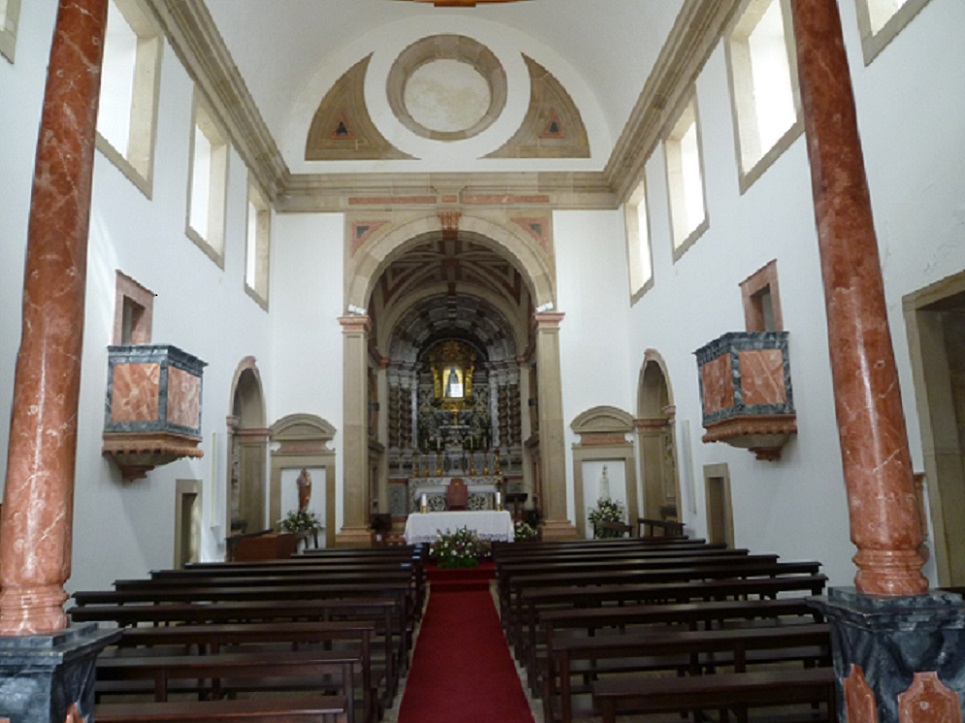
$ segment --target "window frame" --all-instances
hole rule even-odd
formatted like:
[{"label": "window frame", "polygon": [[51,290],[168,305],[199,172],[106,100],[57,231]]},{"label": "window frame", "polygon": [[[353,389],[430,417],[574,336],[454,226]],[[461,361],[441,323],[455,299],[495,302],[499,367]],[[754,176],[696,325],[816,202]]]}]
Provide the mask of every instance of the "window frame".
[{"label": "window frame", "polygon": [[[187,200],[185,234],[223,270],[226,239],[227,206],[230,150],[228,135],[221,129],[214,113],[196,87],[191,117],[187,187]],[[197,173],[196,138],[199,131],[211,146],[208,172],[206,229],[196,229],[192,223],[195,179]]]},{"label": "window frame", "polygon": [[[256,301],[264,310],[268,311],[268,303],[270,284],[271,219],[272,211],[266,197],[251,177],[249,177],[246,211],[246,233],[244,285],[246,293]],[[251,210],[255,208],[255,239],[251,239]],[[254,262],[254,284],[249,278],[249,267]]]},{"label": "window frame", "polygon": [[[727,32],[724,44],[729,83],[740,193],[744,194],[766,171],[804,132],[803,106],[801,101],[797,68],[797,60],[790,0],[744,0]],[[795,120],[767,150],[761,152],[757,120],[756,94],[753,82],[752,59],[748,40],[773,1],[780,4],[791,92],[794,108]],[[752,144],[758,145],[757,152],[753,152]]]},{"label": "window frame", "polygon": [[[645,178],[641,179],[624,205],[624,213],[629,281],[631,296],[631,305],[640,299],[654,285],[654,277],[650,215],[646,190],[647,186]],[[649,260],[649,275],[639,283],[643,273],[641,261],[645,250]],[[641,235],[639,210],[642,204],[644,212],[645,227]],[[644,250],[641,246],[643,241],[647,245]]]},{"label": "window frame", "polygon": [[[706,178],[700,119],[696,94],[692,89],[683,99],[679,109],[664,136],[663,144],[671,230],[672,259],[675,263],[690,249],[709,227],[709,212],[707,204]],[[685,202],[681,197],[686,195],[684,186],[681,143],[692,123],[695,128],[695,135],[700,181],[702,219],[684,234],[681,224],[681,212],[688,216],[684,221],[689,221],[689,214]]]},{"label": "window frame", "polygon": [[2,14],[0,14],[0,54],[12,64],[15,62],[15,56],[18,26],[21,7],[21,0],[6,0],[5,8]]},{"label": "window frame", "polygon": [[[119,149],[98,130],[95,140],[95,147],[116,166],[146,197],[151,198],[153,193],[153,173],[158,120],[158,113],[163,46],[162,34],[151,20],[151,14],[144,7],[141,0],[110,0],[111,4],[117,9],[137,38],[127,148]],[[109,40],[105,34],[105,44]]]},{"label": "window frame", "polygon": [[873,27],[870,4],[877,0],[855,0],[856,5],[858,26],[861,38],[863,56],[865,65],[869,65],[886,46],[896,37],[927,4],[931,0],[908,0],[892,14],[890,18],[876,31]]}]

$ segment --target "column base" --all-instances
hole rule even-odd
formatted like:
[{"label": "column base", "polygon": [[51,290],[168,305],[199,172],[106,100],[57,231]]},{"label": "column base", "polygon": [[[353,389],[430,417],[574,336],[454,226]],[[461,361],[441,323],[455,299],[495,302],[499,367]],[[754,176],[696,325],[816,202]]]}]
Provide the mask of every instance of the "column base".
[{"label": "column base", "polygon": [[961,723],[965,701],[965,610],[961,596],[932,590],[921,595],[898,597],[872,596],[859,593],[853,588],[831,588],[828,596],[809,598],[809,602],[827,617],[831,630],[835,676],[838,683],[838,719],[843,722],[872,721],[887,723],[919,719],[911,712],[928,710],[938,716],[926,718],[947,723]]},{"label": "column base", "polygon": [[69,627],[51,634],[8,637],[0,637],[0,720],[7,720],[11,723],[63,723],[71,713],[79,717],[69,720],[86,720],[93,712],[94,704],[95,658],[101,650],[118,639],[123,632],[119,629],[101,630],[93,623]]},{"label": "column base", "polygon": [[358,526],[345,526],[335,535],[335,543],[336,547],[372,547],[372,535],[371,531],[368,527]]},{"label": "column base", "polygon": [[563,540],[575,540],[579,538],[577,528],[568,520],[565,519],[561,520],[545,520],[542,524],[542,539],[546,541]]}]

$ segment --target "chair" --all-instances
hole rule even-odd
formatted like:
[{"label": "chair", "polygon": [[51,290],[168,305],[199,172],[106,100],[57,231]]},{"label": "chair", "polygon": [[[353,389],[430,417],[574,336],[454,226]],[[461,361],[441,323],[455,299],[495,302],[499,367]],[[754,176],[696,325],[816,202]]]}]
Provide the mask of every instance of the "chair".
[{"label": "chair", "polygon": [[447,510],[466,510],[468,503],[468,488],[462,478],[453,478],[448,485],[446,494]]}]

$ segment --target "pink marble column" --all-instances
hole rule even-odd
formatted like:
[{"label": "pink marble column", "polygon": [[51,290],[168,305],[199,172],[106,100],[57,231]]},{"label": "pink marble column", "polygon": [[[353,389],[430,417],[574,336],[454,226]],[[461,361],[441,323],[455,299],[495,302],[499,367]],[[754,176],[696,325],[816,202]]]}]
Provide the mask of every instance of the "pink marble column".
[{"label": "pink marble column", "polygon": [[846,54],[835,0],[794,0],[792,4],[797,47],[799,75],[810,163],[825,296],[837,417],[850,514],[851,538],[859,550],[854,559],[858,569],[855,580],[858,592],[883,595],[909,595],[925,592],[929,586],[920,569],[923,563],[918,551],[921,537],[906,431],[887,315],[880,263]]},{"label": "pink marble column", "polygon": [[24,286],[22,339],[17,361],[0,546],[0,636],[53,632],[66,627],[64,582],[69,578],[78,404],[86,276],[86,263],[95,131],[107,0],[61,0],[53,40],[38,145],[30,212]]}]

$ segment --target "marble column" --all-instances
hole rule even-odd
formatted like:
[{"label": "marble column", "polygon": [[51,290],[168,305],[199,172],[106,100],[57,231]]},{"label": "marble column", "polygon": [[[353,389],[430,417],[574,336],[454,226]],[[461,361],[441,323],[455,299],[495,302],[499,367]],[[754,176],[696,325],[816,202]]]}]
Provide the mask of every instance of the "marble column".
[{"label": "marble column", "polygon": [[343,481],[343,525],[336,537],[336,544],[344,546],[367,546],[372,542],[368,527],[369,497],[368,392],[368,339],[370,324],[368,316],[339,317],[343,332],[343,372],[344,378],[343,433],[344,472]]},{"label": "marble column", "polygon": [[86,279],[87,246],[100,67],[108,0],[61,0],[51,52],[38,144],[29,220],[25,271],[22,338],[17,360],[2,522],[3,536],[0,555],[0,635],[18,635],[56,631],[66,627],[64,582],[69,578],[78,407]]},{"label": "marble column", "polygon": [[920,569],[923,563],[918,551],[922,539],[899,386],[887,316],[880,263],[847,60],[835,0],[798,0],[792,4],[798,52],[798,63],[824,286],[837,419],[849,503],[852,540],[858,548],[856,586],[859,592],[883,595],[906,595],[924,592],[929,586]]},{"label": "marble column", "polygon": [[836,0],[792,0],[799,72],[825,296],[837,419],[850,516],[851,538],[857,547],[855,588],[834,588],[826,598],[813,599],[831,623],[835,673],[840,686],[839,719],[853,723],[895,723],[915,720],[954,723],[962,720],[961,702],[965,688],[965,617],[960,596],[929,592],[919,552],[922,536],[870,201],[840,20]]},{"label": "marble column", "polygon": [[21,344],[17,359],[0,547],[0,720],[16,723],[59,723],[72,716],[79,720],[93,711],[94,661],[98,652],[119,636],[119,631],[100,631],[93,625],[69,626],[62,606],[67,597],[63,587],[70,574],[73,499],[89,215],[101,60],[108,0],[61,0],[54,30],[38,143],[27,238]]},{"label": "marble column", "polygon": [[543,539],[577,538],[577,529],[567,517],[567,502],[564,429],[560,359],[559,330],[564,314],[557,312],[542,312],[535,314],[536,330],[536,362],[538,378],[537,391],[542,498],[541,505],[544,518],[543,525]]}]

